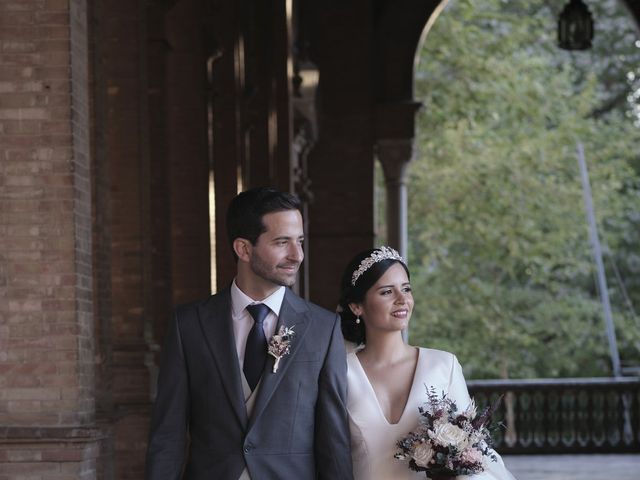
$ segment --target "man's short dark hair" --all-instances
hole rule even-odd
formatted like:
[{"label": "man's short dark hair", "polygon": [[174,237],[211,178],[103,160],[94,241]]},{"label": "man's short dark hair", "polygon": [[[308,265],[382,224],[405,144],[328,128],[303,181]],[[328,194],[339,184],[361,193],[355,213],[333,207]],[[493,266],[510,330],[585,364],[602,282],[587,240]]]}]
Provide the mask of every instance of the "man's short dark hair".
[{"label": "man's short dark hair", "polygon": [[237,238],[243,238],[249,240],[254,246],[259,236],[266,230],[263,220],[263,216],[269,213],[292,210],[301,211],[301,203],[297,196],[287,192],[282,192],[269,187],[258,187],[239,193],[231,202],[227,211],[226,221],[228,238],[233,252],[233,241]]}]

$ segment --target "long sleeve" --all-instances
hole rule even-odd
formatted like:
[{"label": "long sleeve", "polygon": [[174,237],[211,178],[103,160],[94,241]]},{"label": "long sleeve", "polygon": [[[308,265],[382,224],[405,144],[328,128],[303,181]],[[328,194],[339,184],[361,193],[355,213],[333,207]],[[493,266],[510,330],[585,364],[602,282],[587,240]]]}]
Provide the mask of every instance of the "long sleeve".
[{"label": "long sleeve", "polygon": [[497,458],[496,462],[489,461],[486,466],[486,470],[483,472],[472,476],[462,477],[457,477],[461,479],[467,478],[470,480],[516,480],[507,469],[501,457],[495,452],[494,452]]},{"label": "long sleeve", "polygon": [[314,451],[318,479],[332,480],[336,479],[345,480],[352,479],[352,469],[346,400],[346,357],[344,345],[339,325],[339,317],[335,317],[332,335],[319,380],[319,390],[316,407]]},{"label": "long sleeve", "polygon": [[[458,409],[462,410],[467,407],[471,399],[466,384],[461,365],[455,356],[453,356],[449,389],[449,394],[451,398],[455,399]],[[487,460],[485,464],[486,471],[470,476],[458,476],[456,480],[516,480],[506,468],[502,459],[498,453],[493,451],[496,457],[496,461]]]},{"label": "long sleeve", "polygon": [[181,478],[185,456],[187,433],[189,399],[188,376],[182,344],[177,313],[168,330],[163,352],[158,381],[157,396],[154,404],[146,459],[145,474],[145,480],[175,480]]}]

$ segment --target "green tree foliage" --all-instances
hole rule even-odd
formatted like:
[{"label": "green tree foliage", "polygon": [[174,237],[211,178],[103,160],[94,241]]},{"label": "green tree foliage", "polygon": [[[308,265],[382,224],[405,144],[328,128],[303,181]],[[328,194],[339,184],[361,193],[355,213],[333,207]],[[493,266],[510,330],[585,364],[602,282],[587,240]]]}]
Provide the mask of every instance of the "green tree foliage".
[{"label": "green tree foliage", "polygon": [[[596,288],[576,152],[576,142],[584,143],[601,237],[617,264],[635,305],[640,299],[640,185],[637,148],[640,131],[631,118],[629,60],[619,62],[617,77],[604,44],[585,54],[593,60],[589,63],[578,53],[565,54],[556,48],[556,10],[543,0],[452,0],[427,36],[416,73],[416,96],[425,103],[420,115],[418,158],[411,167],[409,191],[410,259],[416,307],[410,332],[412,343],[456,351],[471,378],[501,377],[505,378],[608,375],[611,371],[601,306]],[[616,293],[615,279],[609,276],[619,345],[623,360],[639,364],[640,333],[621,294]],[[623,31],[609,32],[621,39],[615,47],[640,60],[634,39],[638,36],[627,13],[604,1],[610,7],[597,10],[611,24],[624,25]],[[621,90],[626,101],[616,101]]]}]

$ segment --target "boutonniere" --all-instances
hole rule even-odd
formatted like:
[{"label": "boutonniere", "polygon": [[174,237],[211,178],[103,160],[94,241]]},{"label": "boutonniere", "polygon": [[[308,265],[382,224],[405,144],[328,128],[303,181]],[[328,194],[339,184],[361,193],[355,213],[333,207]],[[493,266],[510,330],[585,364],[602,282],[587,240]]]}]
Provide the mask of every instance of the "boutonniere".
[{"label": "boutonniere", "polygon": [[295,334],[293,327],[286,327],[281,325],[277,334],[271,337],[268,344],[268,353],[274,357],[275,360],[272,372],[276,374],[281,358],[289,354],[290,348],[291,340]]}]

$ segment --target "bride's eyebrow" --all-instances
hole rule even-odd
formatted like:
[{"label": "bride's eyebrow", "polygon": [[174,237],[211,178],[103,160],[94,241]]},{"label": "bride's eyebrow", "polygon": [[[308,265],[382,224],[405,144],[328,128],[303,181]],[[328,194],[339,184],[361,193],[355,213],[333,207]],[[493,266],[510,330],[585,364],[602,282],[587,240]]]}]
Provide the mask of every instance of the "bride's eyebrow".
[{"label": "bride's eyebrow", "polygon": [[[388,285],[382,285],[377,288],[377,290],[388,288],[392,288],[396,285],[395,284],[392,284]],[[405,282],[401,284],[401,286],[405,286],[410,285],[410,282]]]},{"label": "bride's eyebrow", "polygon": [[[395,284],[390,284],[392,285],[381,285],[375,290],[381,290],[384,288],[392,288],[396,286]],[[409,282],[407,282],[402,284],[403,288],[405,285],[409,285]]]}]

